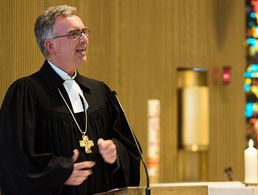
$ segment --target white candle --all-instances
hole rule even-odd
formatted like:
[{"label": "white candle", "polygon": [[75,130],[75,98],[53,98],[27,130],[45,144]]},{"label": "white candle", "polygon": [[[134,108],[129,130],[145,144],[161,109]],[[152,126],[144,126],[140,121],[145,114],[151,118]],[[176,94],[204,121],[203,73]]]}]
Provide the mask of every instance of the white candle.
[{"label": "white candle", "polygon": [[258,167],[257,160],[257,148],[256,150],[253,146],[254,144],[252,139],[250,139],[248,145],[250,146],[244,151],[245,163],[245,183],[250,184],[256,184],[258,180],[257,179],[257,165]]}]

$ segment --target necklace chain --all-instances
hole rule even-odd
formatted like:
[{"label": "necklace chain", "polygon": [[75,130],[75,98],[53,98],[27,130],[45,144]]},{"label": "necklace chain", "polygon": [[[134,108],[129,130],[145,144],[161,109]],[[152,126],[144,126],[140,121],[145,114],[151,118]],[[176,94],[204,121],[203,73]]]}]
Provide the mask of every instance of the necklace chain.
[{"label": "necklace chain", "polygon": [[85,113],[85,131],[82,131],[72,111],[64,97],[59,88],[58,87],[58,91],[63,100],[67,107],[74,121],[80,132],[84,135],[86,134],[87,130],[87,111],[84,107]]}]

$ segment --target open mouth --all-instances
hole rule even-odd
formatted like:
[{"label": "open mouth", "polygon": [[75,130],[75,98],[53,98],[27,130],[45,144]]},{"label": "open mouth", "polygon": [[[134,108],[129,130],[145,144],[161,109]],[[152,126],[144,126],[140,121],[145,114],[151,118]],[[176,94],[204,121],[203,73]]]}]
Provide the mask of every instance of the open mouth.
[{"label": "open mouth", "polygon": [[76,52],[81,52],[86,51],[86,48],[81,48],[83,49],[76,49]]}]

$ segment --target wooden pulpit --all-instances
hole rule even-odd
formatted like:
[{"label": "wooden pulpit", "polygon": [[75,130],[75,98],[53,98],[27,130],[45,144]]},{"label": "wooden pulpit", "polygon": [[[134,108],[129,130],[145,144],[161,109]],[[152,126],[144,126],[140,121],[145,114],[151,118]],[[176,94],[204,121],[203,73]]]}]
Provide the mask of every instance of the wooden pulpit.
[{"label": "wooden pulpit", "polygon": [[[208,186],[202,185],[198,186],[157,186],[151,187],[151,195],[208,195]],[[141,186],[143,187],[129,187],[121,189],[117,189],[107,192],[99,193],[96,195],[145,195],[145,187]]]}]

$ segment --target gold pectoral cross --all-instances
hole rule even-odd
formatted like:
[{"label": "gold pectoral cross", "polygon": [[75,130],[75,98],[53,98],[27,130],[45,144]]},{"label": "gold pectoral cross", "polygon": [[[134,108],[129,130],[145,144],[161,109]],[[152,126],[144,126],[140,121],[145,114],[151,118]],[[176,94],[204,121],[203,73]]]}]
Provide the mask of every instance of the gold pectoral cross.
[{"label": "gold pectoral cross", "polygon": [[81,147],[85,147],[85,152],[88,153],[92,153],[91,147],[95,146],[94,145],[93,141],[91,139],[90,141],[87,135],[82,135],[82,140],[79,140],[80,146]]}]

